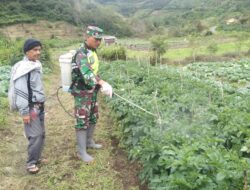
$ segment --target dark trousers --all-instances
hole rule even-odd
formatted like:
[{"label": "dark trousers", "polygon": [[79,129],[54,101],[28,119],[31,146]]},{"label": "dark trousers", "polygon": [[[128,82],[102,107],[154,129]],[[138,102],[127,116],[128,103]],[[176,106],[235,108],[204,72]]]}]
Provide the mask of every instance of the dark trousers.
[{"label": "dark trousers", "polygon": [[45,136],[44,116],[44,107],[33,107],[31,108],[30,109],[31,121],[29,124],[25,124],[24,128],[26,136],[29,142],[28,147],[28,152],[27,167],[37,163],[41,156],[44,144]]}]

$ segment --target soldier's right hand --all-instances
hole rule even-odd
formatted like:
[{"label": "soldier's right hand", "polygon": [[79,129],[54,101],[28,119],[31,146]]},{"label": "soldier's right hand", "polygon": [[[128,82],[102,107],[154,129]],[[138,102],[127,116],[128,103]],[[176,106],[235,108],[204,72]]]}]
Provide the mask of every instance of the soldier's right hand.
[{"label": "soldier's right hand", "polygon": [[112,86],[108,83],[106,82],[102,84],[101,91],[102,93],[110,97],[111,98],[112,98],[113,90]]},{"label": "soldier's right hand", "polygon": [[24,124],[29,124],[30,122],[30,116],[29,115],[25,115],[24,117],[23,115],[23,120]]}]

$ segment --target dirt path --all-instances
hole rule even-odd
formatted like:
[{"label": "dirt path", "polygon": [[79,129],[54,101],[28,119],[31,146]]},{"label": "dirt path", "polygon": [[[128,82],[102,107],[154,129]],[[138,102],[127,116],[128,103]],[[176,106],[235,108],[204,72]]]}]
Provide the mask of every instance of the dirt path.
[{"label": "dirt path", "polygon": [[[25,163],[27,154],[26,150],[27,142],[23,134],[22,120],[18,114],[10,114],[8,125],[5,129],[0,131],[0,136],[1,140],[0,147],[0,190],[33,190],[61,189],[66,190],[70,189],[74,190],[78,189],[87,190],[128,190],[145,189],[138,186],[137,169],[136,165],[128,163],[126,156],[121,150],[117,148],[117,142],[111,139],[114,128],[114,123],[110,120],[108,110],[101,104],[100,108],[101,112],[96,135],[97,142],[102,143],[105,147],[101,150],[90,150],[90,154],[95,157],[95,164],[87,165],[77,159],[76,155],[75,142],[74,119],[69,117],[60,107],[55,94],[57,88],[60,84],[59,71],[57,66],[51,74],[45,77],[45,84],[47,97],[46,108],[46,143],[44,152],[44,156],[49,159],[49,163],[45,165],[41,165],[41,169],[39,173],[35,175],[29,175],[25,170]],[[60,92],[60,97],[68,109],[72,110],[73,106],[72,97],[68,94]],[[59,54],[66,51],[64,49],[54,53],[53,60],[56,60]]]}]

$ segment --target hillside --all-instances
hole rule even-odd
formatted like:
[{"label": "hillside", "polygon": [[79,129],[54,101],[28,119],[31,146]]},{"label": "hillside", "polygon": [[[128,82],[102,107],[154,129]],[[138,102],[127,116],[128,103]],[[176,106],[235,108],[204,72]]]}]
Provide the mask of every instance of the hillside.
[{"label": "hillside", "polygon": [[82,33],[77,27],[66,22],[62,21],[51,22],[43,20],[41,20],[34,23],[23,23],[12,25],[7,26],[0,28],[0,33],[9,38],[14,40],[19,38],[26,37],[31,37],[41,39],[55,39],[53,38],[62,39],[76,39],[81,37]]},{"label": "hillside", "polygon": [[[125,2],[121,0],[96,0],[97,2],[112,8],[125,16],[131,18],[131,23],[141,23],[140,27],[143,28],[141,25],[144,24],[146,28],[146,32],[155,31],[162,31],[162,27],[166,28],[175,36],[181,36],[186,34],[199,33],[204,30],[216,25],[222,30],[233,31],[243,31],[241,30],[250,31],[250,0],[240,0],[236,1],[232,0],[221,0],[223,1],[213,0],[208,1],[204,0],[157,0],[153,1],[147,0],[129,0]],[[227,25],[227,20],[232,18],[235,18],[235,22],[231,25]]]},{"label": "hillside", "polygon": [[121,0],[96,0],[97,2],[108,5],[113,5],[118,6],[120,11],[126,14],[127,13],[133,13],[141,9],[161,10],[164,9],[182,9],[186,10],[195,9],[200,9],[204,10],[204,11],[213,9],[215,11],[221,9],[223,9],[229,11],[247,11],[247,7],[250,6],[250,2],[247,0],[240,0],[236,1],[230,0],[224,0],[220,1],[216,0],[212,0],[208,1],[204,0],[153,0],[155,1],[147,0],[129,0],[125,2]]},{"label": "hillside", "polygon": [[[213,26],[217,26],[217,29],[223,31],[250,31],[250,14],[248,10],[250,9],[250,0],[221,0],[223,1],[212,0],[208,1],[204,0],[157,0],[153,1],[147,0],[130,0],[126,1],[118,0],[62,0],[58,1],[54,0],[46,0],[42,1],[36,0],[1,0],[0,9],[0,27],[21,23],[35,23],[39,20],[58,21],[65,21],[78,27],[81,29],[90,24],[97,25],[103,28],[107,34],[115,35],[119,37],[135,35],[136,36],[146,36],[153,33],[163,33],[176,37],[203,33],[210,30]],[[226,22],[231,19],[234,19],[233,23],[229,24]]]},{"label": "hillside", "polygon": [[128,36],[132,34],[129,27],[122,16],[108,8],[103,7],[96,3],[90,1],[84,0],[46,0],[42,1],[36,0],[1,0],[0,9],[0,27],[3,27],[15,24],[22,23],[35,23],[39,20],[58,21],[65,21],[81,28],[91,24],[100,26],[108,33],[113,34],[119,36]]}]

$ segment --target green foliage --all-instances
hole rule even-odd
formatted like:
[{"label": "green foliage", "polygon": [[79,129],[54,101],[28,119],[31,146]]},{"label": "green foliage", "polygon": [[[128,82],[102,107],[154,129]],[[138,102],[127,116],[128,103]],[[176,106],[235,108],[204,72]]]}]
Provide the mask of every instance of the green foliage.
[{"label": "green foliage", "polygon": [[161,62],[162,61],[161,59],[162,55],[163,55],[167,52],[168,46],[166,39],[167,41],[166,36],[160,35],[156,36],[155,36],[150,39],[151,46],[153,51],[153,57],[151,57],[150,61],[151,65],[154,65]]},{"label": "green foliage", "polygon": [[0,96],[0,109],[1,107],[0,112],[0,130],[2,129],[6,126],[7,120],[7,115],[8,111],[7,111],[9,107],[8,104],[7,99]]},{"label": "green foliage", "polygon": [[35,22],[39,19],[45,19],[51,21],[62,21],[62,20],[81,27],[88,25],[97,25],[103,28],[105,32],[111,34],[119,36],[129,36],[132,34],[129,26],[120,15],[116,14],[113,10],[104,8],[92,2],[93,3],[82,0],[77,1],[73,0],[63,0],[59,1],[55,0],[46,0],[42,1],[36,0],[25,0],[27,1],[19,0],[13,0],[10,2],[6,1],[1,2],[0,9],[0,26],[4,26],[12,24],[22,23],[27,22],[25,23]]},{"label": "green foliage", "polygon": [[157,57],[159,57],[163,55],[165,53],[166,53],[168,46],[168,44],[166,40],[167,40],[166,37],[167,36],[155,36],[150,39],[150,40],[153,51],[156,53]]},{"label": "green foliage", "polygon": [[42,46],[42,51],[41,55],[40,60],[43,66],[43,67],[52,69],[53,67],[52,63],[51,62],[51,56],[50,52],[49,47],[46,43],[43,43]]},{"label": "green foliage", "polygon": [[[211,78],[202,78],[187,70],[167,67],[168,68],[159,68],[139,63],[131,62],[118,61],[107,64],[103,64],[101,75],[112,84],[116,93],[154,113],[157,117],[155,118],[131,106],[116,96],[112,99],[107,101],[113,111],[113,115],[119,123],[120,138],[123,144],[127,149],[130,158],[139,161],[143,166],[140,176],[142,180],[148,182],[150,189],[189,190],[226,190],[238,190],[243,189],[244,175],[243,170],[249,171],[249,167],[246,161],[250,158],[248,154],[242,154],[242,150],[247,150],[249,143],[244,144],[250,137],[250,130],[249,126],[250,120],[250,92],[247,87],[239,89],[227,83],[219,83],[215,80]],[[200,70],[200,76],[204,75],[204,71]],[[241,72],[245,69],[242,67]],[[233,63],[237,66],[238,63]]]},{"label": "green foliage", "polygon": [[14,42],[2,36],[0,36],[0,48],[1,46],[0,53],[0,66],[3,65],[12,65],[22,58],[22,56],[20,56],[22,53],[22,43],[20,41]]},{"label": "green foliage", "polygon": [[211,43],[207,48],[208,52],[211,54],[215,54],[218,50],[218,48],[217,43]]},{"label": "green foliage", "polygon": [[25,1],[19,0],[14,0],[16,1],[8,2],[8,1],[1,3],[0,9],[2,14],[3,18],[0,22],[0,25],[6,25],[25,22],[34,22],[37,18],[41,18],[51,20],[53,21],[58,20],[64,20],[66,21],[75,23],[74,20],[70,7],[72,8],[71,4],[66,1],[42,1],[44,2],[38,1],[33,1],[29,0]]},{"label": "green foliage", "polygon": [[1,66],[0,69],[0,97],[2,96],[6,96],[7,94],[10,77],[10,74],[11,66],[7,65],[8,66]]},{"label": "green foliage", "polygon": [[200,63],[196,63],[190,64],[186,66],[187,69],[192,72],[193,75],[202,79],[214,79],[219,81],[226,82],[226,81],[232,83],[246,84],[250,82],[250,74],[249,76],[250,70],[250,61],[249,59],[245,59],[243,60],[232,62],[216,62]]},{"label": "green foliage", "polygon": [[126,49],[124,47],[115,45],[110,45],[112,46],[106,46],[101,48],[99,52],[99,55],[105,60],[110,60],[108,61],[117,60],[126,60]]},{"label": "green foliage", "polygon": [[63,48],[68,46],[71,45],[79,43],[79,44],[83,41],[77,40],[67,40],[57,39],[53,38],[55,39],[46,40],[45,43],[49,48]]}]

